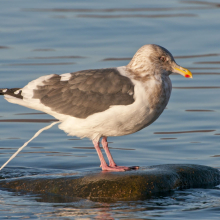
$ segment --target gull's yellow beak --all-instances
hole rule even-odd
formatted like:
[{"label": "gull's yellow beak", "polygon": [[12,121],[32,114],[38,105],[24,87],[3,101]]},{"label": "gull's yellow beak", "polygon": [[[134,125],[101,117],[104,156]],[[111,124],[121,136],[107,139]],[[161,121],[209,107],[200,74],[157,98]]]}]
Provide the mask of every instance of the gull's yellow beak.
[{"label": "gull's yellow beak", "polygon": [[182,75],[187,78],[193,78],[192,73],[187,69],[180,66],[176,65],[177,66],[173,68],[173,72],[178,73]]}]

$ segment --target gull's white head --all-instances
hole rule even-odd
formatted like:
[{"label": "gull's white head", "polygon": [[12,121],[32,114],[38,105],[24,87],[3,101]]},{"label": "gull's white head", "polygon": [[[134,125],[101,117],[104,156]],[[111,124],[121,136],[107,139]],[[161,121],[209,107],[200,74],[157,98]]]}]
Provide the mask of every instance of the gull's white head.
[{"label": "gull's white head", "polygon": [[150,45],[145,45],[140,48],[136,53],[130,62],[127,66],[127,68],[135,74],[140,75],[138,76],[143,77],[149,75],[159,75],[157,74],[165,75],[169,75],[172,73],[178,73],[188,78],[192,78],[192,74],[189,70],[178,65],[175,61],[171,53],[166,49],[158,45],[152,44],[148,44]]}]

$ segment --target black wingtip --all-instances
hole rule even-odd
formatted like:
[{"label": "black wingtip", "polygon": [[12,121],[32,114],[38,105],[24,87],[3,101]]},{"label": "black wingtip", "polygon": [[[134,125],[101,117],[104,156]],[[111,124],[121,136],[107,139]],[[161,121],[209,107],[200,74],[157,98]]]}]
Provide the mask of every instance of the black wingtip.
[{"label": "black wingtip", "polygon": [[[9,89],[0,89],[0,95],[8,95],[18,98],[23,99],[23,95],[22,97],[21,92],[20,88],[13,88]],[[20,91],[18,91],[19,89]],[[16,92],[17,91],[19,92]]]},{"label": "black wingtip", "polygon": [[0,89],[0,95],[4,95],[6,93],[2,92],[6,89]]}]

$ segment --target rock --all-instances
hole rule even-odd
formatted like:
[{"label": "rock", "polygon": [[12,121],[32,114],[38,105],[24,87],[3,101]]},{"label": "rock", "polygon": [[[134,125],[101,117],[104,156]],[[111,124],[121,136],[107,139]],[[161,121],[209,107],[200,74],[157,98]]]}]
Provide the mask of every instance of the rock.
[{"label": "rock", "polygon": [[74,198],[79,197],[99,201],[104,199],[105,201],[118,200],[136,200],[145,198],[153,195],[172,191],[176,189],[180,189],[200,187],[212,187],[220,183],[220,171],[217,169],[205,166],[197,165],[187,165],[181,164],[182,165],[169,164],[167,165],[160,165],[141,168],[138,170],[123,172],[106,172],[92,173],[81,176],[68,176],[60,178],[31,177],[3,180],[0,181],[0,187],[17,191],[22,191],[31,192],[37,194],[43,194],[54,195],[69,198]]}]

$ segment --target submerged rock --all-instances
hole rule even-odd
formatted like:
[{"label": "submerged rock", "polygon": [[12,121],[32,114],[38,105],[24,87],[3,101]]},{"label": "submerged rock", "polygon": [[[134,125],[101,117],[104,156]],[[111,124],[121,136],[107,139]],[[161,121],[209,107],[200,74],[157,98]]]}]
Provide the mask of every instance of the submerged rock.
[{"label": "submerged rock", "polygon": [[180,189],[200,187],[212,187],[220,183],[220,171],[217,169],[205,166],[197,165],[188,165],[180,164],[182,165],[169,164],[167,165],[160,165],[147,167],[132,171],[122,172],[103,172],[86,174],[83,176],[72,176],[48,178],[46,177],[31,177],[3,180],[0,181],[0,187],[17,191],[28,192],[60,196],[63,197],[82,198],[86,198],[94,200],[104,199],[109,200],[133,200],[142,199],[153,195],[172,191],[176,189]]}]

